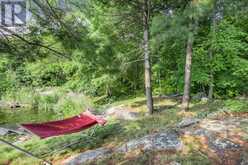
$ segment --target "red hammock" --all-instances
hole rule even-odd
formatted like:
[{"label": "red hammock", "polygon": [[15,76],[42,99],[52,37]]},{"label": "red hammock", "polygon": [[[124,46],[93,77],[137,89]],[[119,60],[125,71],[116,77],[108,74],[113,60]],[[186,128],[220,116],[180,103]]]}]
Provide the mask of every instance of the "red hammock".
[{"label": "red hammock", "polygon": [[100,117],[92,114],[88,111],[85,112],[77,116],[72,117],[67,119],[49,122],[32,124],[21,124],[22,128],[23,127],[34,134],[40,137],[41,138],[46,138],[65,134],[69,134],[79,132],[88,128],[96,124],[99,124],[103,126],[107,121]]}]

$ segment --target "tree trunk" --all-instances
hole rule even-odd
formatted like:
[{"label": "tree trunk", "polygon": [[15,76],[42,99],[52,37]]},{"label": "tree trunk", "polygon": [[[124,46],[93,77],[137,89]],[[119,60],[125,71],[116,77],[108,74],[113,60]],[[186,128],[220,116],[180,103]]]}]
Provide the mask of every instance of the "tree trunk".
[{"label": "tree trunk", "polygon": [[189,32],[187,44],[186,58],[185,67],[185,71],[184,88],[184,92],[182,102],[182,109],[183,111],[187,111],[189,109],[190,95],[191,78],[191,70],[192,60],[193,48],[193,44],[194,36],[193,32]]},{"label": "tree trunk", "polygon": [[[210,80],[209,88],[208,95],[208,100],[211,101],[212,101],[213,97],[214,85],[214,77],[212,67],[209,68],[210,72],[209,74]],[[212,64],[213,58],[213,51],[211,47],[209,50],[209,59]]]},{"label": "tree trunk", "polygon": [[150,62],[149,47],[149,0],[144,0],[144,4],[143,9],[144,7],[143,14],[143,18],[144,34],[143,42],[144,56],[145,74],[145,89],[146,91],[147,107],[150,115],[151,114],[153,113],[153,102],[152,93],[151,76],[151,66]]},{"label": "tree trunk", "polygon": [[[216,30],[217,22],[221,20],[223,15],[223,0],[216,0],[214,6],[213,14],[212,15],[210,31],[211,42],[209,50],[209,58],[211,65],[214,62],[213,61],[214,50],[213,47],[213,40],[215,40],[215,36]],[[209,101],[212,101],[213,97],[214,87],[214,72],[212,68],[212,66],[210,65],[209,69],[210,73],[209,72],[210,81],[209,86],[208,97]]]},{"label": "tree trunk", "polygon": [[213,45],[213,41],[215,38],[216,16],[216,5],[218,0],[216,0],[216,2],[213,13],[211,21],[210,34],[210,38],[211,36],[210,43],[211,41],[210,47],[208,51],[210,63],[209,72],[210,83],[209,83],[208,100],[211,101],[212,101],[213,97],[214,83],[214,79],[213,70],[211,65],[213,62],[213,52],[214,54]]}]

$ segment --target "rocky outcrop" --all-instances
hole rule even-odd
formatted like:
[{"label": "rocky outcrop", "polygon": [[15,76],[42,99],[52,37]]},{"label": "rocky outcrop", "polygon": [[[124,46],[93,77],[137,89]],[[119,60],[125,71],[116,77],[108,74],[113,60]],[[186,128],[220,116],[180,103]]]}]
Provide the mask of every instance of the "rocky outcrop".
[{"label": "rocky outcrop", "polygon": [[211,149],[212,148],[218,151],[229,150],[235,150],[240,148],[240,145],[238,144],[236,144],[231,141],[227,139],[220,139],[216,138],[218,139],[214,139],[211,141],[209,141],[209,145]]},{"label": "rocky outcrop", "polygon": [[[199,119],[189,118],[185,118],[179,123],[177,128],[179,129],[180,135],[175,131],[169,131],[152,134],[139,138],[131,140],[123,144],[112,149],[105,148],[101,148],[94,150],[88,151],[75,156],[66,160],[64,164],[68,165],[77,164],[83,164],[87,162],[96,160],[107,157],[115,153],[123,153],[125,154],[132,153],[132,151],[143,151],[147,152],[154,151],[167,151],[164,153],[176,153],[176,151],[181,151],[183,152],[187,150],[188,146],[195,146],[192,144],[197,144],[195,149],[200,150],[201,154],[205,155],[207,157],[215,164],[232,165],[237,164],[244,165],[248,165],[248,153],[246,152],[248,149],[248,142],[243,137],[248,137],[248,133],[241,129],[240,125],[245,123],[248,124],[248,120],[244,118],[229,118],[224,120],[220,120],[206,119],[199,121]],[[173,160],[168,164],[173,165],[181,165],[176,161]],[[173,152],[166,152],[168,151],[175,151]],[[247,126],[244,127],[245,131]]]},{"label": "rocky outcrop", "polygon": [[181,165],[181,164],[175,161],[173,161],[168,164],[169,165]]},{"label": "rocky outcrop", "polygon": [[109,155],[111,151],[109,149],[103,148],[99,148],[95,150],[90,150],[75,156],[70,158],[63,162],[64,165],[73,165],[82,164],[90,161],[94,161],[93,160],[105,157]]},{"label": "rocky outcrop", "polygon": [[186,129],[182,129],[182,136],[189,137],[195,140],[191,140],[194,144],[197,140],[197,143],[202,145],[201,152],[203,153],[217,164],[230,165],[234,165],[239,164],[246,165],[247,161],[246,156],[243,156],[242,151],[248,149],[248,142],[243,138],[248,136],[248,133],[241,129],[241,123],[247,122],[247,120],[243,118],[229,117],[224,120],[210,119],[205,119],[195,126],[196,127],[191,127]]},{"label": "rocky outcrop", "polygon": [[176,151],[181,149],[182,148],[182,144],[180,140],[179,141],[178,136],[176,133],[170,132],[165,132],[163,133],[158,133],[150,135],[130,141],[114,149],[103,148],[99,148],[95,150],[86,151],[86,152],[79,154],[64,161],[62,164],[67,165],[84,164],[84,163],[92,161],[106,157],[114,153],[124,153],[135,150],[152,151]]},{"label": "rocky outcrop", "polygon": [[200,120],[196,118],[184,118],[177,126],[177,127],[182,128],[188,127],[192,125],[196,124],[200,122]]},{"label": "rocky outcrop", "polygon": [[0,128],[0,136],[2,136],[7,135],[9,131],[8,130],[4,128]]},{"label": "rocky outcrop", "polygon": [[125,120],[134,120],[138,118],[138,113],[136,112],[128,111],[130,110],[126,107],[122,106],[117,106],[119,107],[112,107],[106,110],[105,113],[106,116],[110,116],[116,118],[116,119]]},{"label": "rocky outcrop", "polygon": [[132,140],[124,144],[120,147],[116,149],[116,152],[127,152],[132,151],[138,149],[145,151],[156,151],[179,150],[182,148],[182,144],[180,140],[178,139],[178,135],[175,133],[167,132],[163,132],[165,133],[160,133],[149,135],[146,136],[138,139]]}]

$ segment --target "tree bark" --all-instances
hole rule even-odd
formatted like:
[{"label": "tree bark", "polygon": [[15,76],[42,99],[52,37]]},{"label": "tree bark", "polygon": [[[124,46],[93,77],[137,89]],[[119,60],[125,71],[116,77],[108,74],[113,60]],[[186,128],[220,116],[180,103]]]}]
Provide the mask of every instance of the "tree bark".
[{"label": "tree bark", "polygon": [[149,45],[149,0],[144,0],[143,13],[143,25],[144,29],[143,38],[144,59],[145,73],[145,88],[146,92],[147,106],[149,114],[152,114],[153,112],[153,102],[152,93],[151,76],[151,66],[150,62]]},{"label": "tree bark", "polygon": [[184,87],[184,92],[182,102],[182,107],[181,107],[183,111],[187,111],[189,109],[190,95],[191,78],[191,70],[192,60],[193,48],[193,44],[194,36],[193,32],[189,32],[187,44],[186,56],[185,69]]},{"label": "tree bark", "polygon": [[[209,59],[211,64],[214,62],[213,61],[214,52],[213,43],[214,45],[213,40],[215,40],[215,36],[217,23],[219,21],[222,19],[223,11],[223,0],[216,0],[214,6],[213,14],[212,15],[210,31],[211,42],[209,50]],[[208,100],[211,101],[213,100],[214,86],[214,72],[212,68],[212,66],[210,65],[209,69],[210,71],[209,75],[210,79],[208,95]]]},{"label": "tree bark", "polygon": [[216,16],[216,4],[218,0],[216,0],[216,1],[212,17],[211,21],[210,34],[210,38],[211,36],[210,43],[211,41],[210,47],[208,51],[209,58],[210,62],[209,73],[210,82],[209,83],[208,100],[211,101],[212,101],[213,97],[214,85],[214,79],[213,70],[211,65],[213,62],[213,52],[214,54],[213,45],[213,41],[215,38]]},{"label": "tree bark", "polygon": [[[214,79],[213,70],[210,68],[212,67],[209,68],[210,70],[209,76],[210,80],[208,94],[208,101],[212,101],[213,99],[214,84]],[[209,57],[211,64],[213,60],[213,51],[211,47],[209,50]]]}]

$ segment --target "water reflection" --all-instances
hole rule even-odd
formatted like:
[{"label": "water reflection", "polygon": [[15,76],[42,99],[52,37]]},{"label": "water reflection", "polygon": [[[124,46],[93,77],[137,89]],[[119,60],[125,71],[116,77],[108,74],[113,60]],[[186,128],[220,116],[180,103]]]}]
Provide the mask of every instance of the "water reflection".
[{"label": "water reflection", "polygon": [[5,124],[13,124],[22,123],[39,122],[43,122],[58,119],[58,115],[53,111],[41,110],[27,109],[20,109],[16,110],[10,109],[0,109],[0,125]]}]

